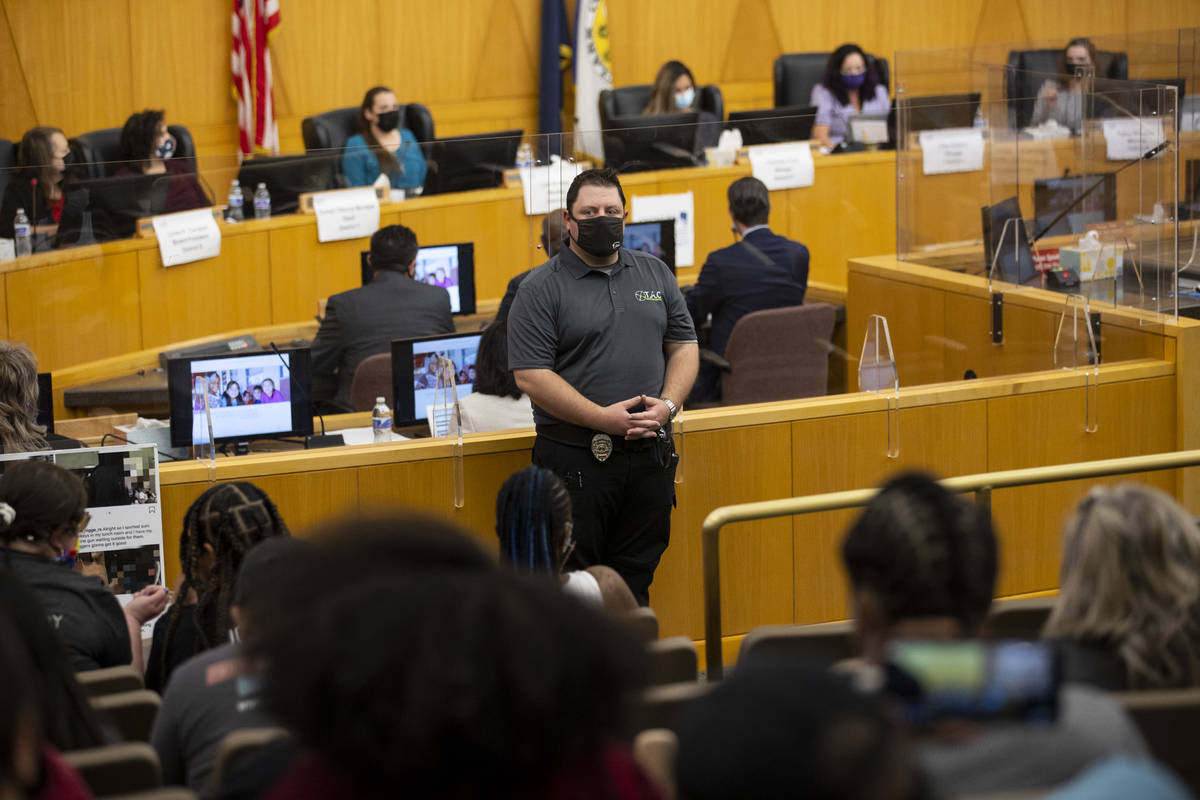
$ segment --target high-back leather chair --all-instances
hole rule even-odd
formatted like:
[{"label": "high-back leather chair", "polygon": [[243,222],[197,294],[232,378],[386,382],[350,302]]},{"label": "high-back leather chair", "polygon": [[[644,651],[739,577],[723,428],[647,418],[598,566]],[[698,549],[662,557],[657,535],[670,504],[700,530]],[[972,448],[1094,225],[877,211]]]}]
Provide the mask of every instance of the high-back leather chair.
[{"label": "high-back leather chair", "polygon": [[[797,105],[804,106],[810,105],[813,88],[820,83],[831,52],[803,52],[784,54],[778,57],[774,63],[774,107]],[[889,87],[890,71],[887,59],[867,53],[868,66],[874,65],[882,85]]]},{"label": "high-back leather chair", "polygon": [[[601,91],[598,101],[600,121],[604,135],[605,165],[627,172],[673,166],[687,166],[695,163],[704,145],[714,146],[724,121],[724,103],[720,88],[714,84],[698,87],[697,110],[712,115],[715,121],[702,122],[696,126],[687,148],[682,141],[672,143],[668,141],[656,142],[650,149],[657,151],[652,159],[646,149],[647,141],[658,138],[653,132],[655,116],[642,116],[642,112],[649,100],[652,87],[649,83]],[[618,119],[625,124],[613,124]]]},{"label": "high-back leather chair", "polygon": [[[1038,92],[1049,77],[1058,74],[1061,67],[1062,49],[1011,50],[1007,60],[1006,93],[1009,102],[1010,122],[1017,129],[1026,127],[1030,124]],[[1125,52],[1098,51],[1095,77],[1117,80],[1126,80],[1128,76],[1128,58]]]},{"label": "high-back leather chair", "polygon": [[2,198],[9,182],[11,181],[16,164],[16,143],[7,139],[0,139],[0,198]]},{"label": "high-back leather chair", "polygon": [[835,307],[824,302],[752,312],[742,317],[733,328],[724,355],[729,367],[722,375],[722,405],[753,403],[826,395],[828,379],[828,360],[836,314]]},{"label": "high-back leather chair", "polygon": [[370,356],[359,363],[352,378],[350,397],[351,405],[354,411],[368,411],[374,408],[376,398],[383,396],[390,407],[394,407],[392,375],[392,360],[390,352]]},{"label": "high-back leather chair", "polygon": [[[601,91],[599,102],[600,117],[602,125],[609,119],[618,116],[639,116],[649,101],[652,86],[648,84],[641,84]],[[697,110],[710,113],[722,122],[725,117],[723,96],[719,88],[715,83],[697,87],[698,99]]]},{"label": "high-back leather chair", "polygon": [[[110,177],[119,167],[121,126],[88,132],[69,139],[69,145],[74,163],[73,168],[83,173],[79,177],[94,178]],[[191,171],[195,171],[195,146],[191,135],[186,127],[179,125],[168,125],[168,131],[176,140],[175,159],[186,159]]]},{"label": "high-back leather chair", "polygon": [[[306,152],[343,148],[348,139],[358,133],[358,117],[360,108],[356,106],[329,111],[308,117],[302,121],[302,135]],[[427,107],[419,103],[409,103],[400,107],[401,127],[409,129],[418,142],[429,142],[435,138],[433,118]]]}]

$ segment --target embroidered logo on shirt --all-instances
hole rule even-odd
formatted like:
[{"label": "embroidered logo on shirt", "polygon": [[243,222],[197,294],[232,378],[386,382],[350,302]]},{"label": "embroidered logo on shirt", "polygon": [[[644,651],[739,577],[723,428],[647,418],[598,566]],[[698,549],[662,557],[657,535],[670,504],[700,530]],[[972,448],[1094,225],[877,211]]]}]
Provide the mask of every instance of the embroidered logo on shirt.
[{"label": "embroidered logo on shirt", "polygon": [[663,302],[662,291],[652,291],[640,290],[635,292],[635,298],[640,302]]}]

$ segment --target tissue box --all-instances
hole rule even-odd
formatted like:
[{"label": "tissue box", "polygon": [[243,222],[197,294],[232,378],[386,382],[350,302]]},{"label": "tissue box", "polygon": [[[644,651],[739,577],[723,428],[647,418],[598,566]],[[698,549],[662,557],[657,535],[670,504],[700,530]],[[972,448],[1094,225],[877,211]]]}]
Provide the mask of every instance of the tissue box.
[{"label": "tissue box", "polygon": [[130,426],[114,426],[114,430],[118,432],[132,444],[157,444],[160,455],[165,454],[184,460],[190,457],[189,448],[171,448],[170,443],[170,432],[169,425],[156,420],[139,419],[138,424]]},{"label": "tissue box", "polygon": [[1059,257],[1061,268],[1075,269],[1081,282],[1116,278],[1122,274],[1124,245],[1115,246],[1106,244],[1097,249],[1092,248],[1064,247],[1060,248]]}]

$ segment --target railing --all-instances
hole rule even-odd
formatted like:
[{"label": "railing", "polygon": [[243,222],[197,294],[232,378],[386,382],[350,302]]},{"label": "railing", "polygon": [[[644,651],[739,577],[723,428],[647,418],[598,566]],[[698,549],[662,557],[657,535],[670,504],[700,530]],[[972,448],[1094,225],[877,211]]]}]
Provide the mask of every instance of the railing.
[{"label": "railing", "polygon": [[[727,524],[864,506],[874,497],[878,489],[872,488],[724,506],[714,509],[703,522],[703,559],[706,659],[708,680],[719,680],[723,674],[719,547],[721,531]],[[1185,451],[986,473],[943,479],[940,484],[954,492],[973,492],[978,503],[990,511],[992,490],[996,489],[1132,473],[1172,469],[1200,465],[1200,450]]]}]

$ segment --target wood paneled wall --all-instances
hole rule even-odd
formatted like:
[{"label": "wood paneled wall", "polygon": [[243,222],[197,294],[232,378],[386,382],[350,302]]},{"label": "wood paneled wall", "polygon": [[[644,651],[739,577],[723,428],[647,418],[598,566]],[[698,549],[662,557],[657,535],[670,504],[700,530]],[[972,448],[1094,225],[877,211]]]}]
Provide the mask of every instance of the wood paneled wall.
[{"label": "wood paneled wall", "polygon": [[[536,127],[541,0],[285,0],[272,47],[282,145],[286,151],[301,148],[299,122],[306,115],[356,103],[368,86],[384,82],[403,98],[423,101],[433,109],[439,135]],[[1146,15],[1130,0],[879,0],[820,8],[790,0],[685,0],[670,4],[607,0],[616,84],[648,82],[663,61],[677,57],[689,64],[699,81],[721,83],[730,109],[770,106],[772,61],[782,52],[831,49],[842,41],[856,41],[869,51],[889,55],[894,51],[1200,25],[1200,4],[1192,0],[1162,0]],[[170,118],[191,128],[201,155],[231,154],[236,148],[236,117],[229,81],[230,0],[0,0],[0,136],[14,139],[34,124],[58,125],[70,135],[121,124],[131,111],[145,107],[165,108]]]}]

